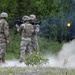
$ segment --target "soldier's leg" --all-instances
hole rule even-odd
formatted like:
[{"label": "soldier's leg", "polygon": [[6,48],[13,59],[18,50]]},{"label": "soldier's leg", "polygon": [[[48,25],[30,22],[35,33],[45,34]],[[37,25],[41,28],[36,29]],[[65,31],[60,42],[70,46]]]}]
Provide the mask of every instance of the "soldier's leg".
[{"label": "soldier's leg", "polygon": [[27,44],[27,41],[25,40],[26,41],[22,40],[21,42],[20,53],[20,62],[23,62],[25,59],[25,52]]},{"label": "soldier's leg", "polygon": [[28,46],[28,44],[25,51],[26,55],[27,54],[29,53]]},{"label": "soldier's leg", "polygon": [[0,40],[0,64],[2,61],[2,42]]},{"label": "soldier's leg", "polygon": [[2,61],[2,56],[1,47],[0,50],[0,64]]},{"label": "soldier's leg", "polygon": [[2,61],[0,57],[0,59],[0,64]]},{"label": "soldier's leg", "polygon": [[25,51],[26,47],[23,40],[21,41],[20,50],[20,62],[23,62],[24,60]]},{"label": "soldier's leg", "polygon": [[39,47],[38,43],[37,38],[35,35],[32,41],[32,45],[33,49],[37,52],[39,52]]},{"label": "soldier's leg", "polygon": [[29,54],[32,54],[32,47],[30,39],[27,47],[29,52]]},{"label": "soldier's leg", "polygon": [[20,51],[20,62],[23,62],[24,61],[25,51],[24,49],[27,47],[25,47],[23,50],[23,46]]},{"label": "soldier's leg", "polygon": [[2,49],[0,55],[0,62],[5,63],[5,54],[4,49]]},{"label": "soldier's leg", "polygon": [[5,53],[2,53],[2,63],[5,63]]},{"label": "soldier's leg", "polygon": [[2,51],[2,62],[5,63],[5,56],[6,48],[6,44],[7,43],[3,42]]},{"label": "soldier's leg", "polygon": [[2,53],[0,49],[0,64],[2,61]]}]

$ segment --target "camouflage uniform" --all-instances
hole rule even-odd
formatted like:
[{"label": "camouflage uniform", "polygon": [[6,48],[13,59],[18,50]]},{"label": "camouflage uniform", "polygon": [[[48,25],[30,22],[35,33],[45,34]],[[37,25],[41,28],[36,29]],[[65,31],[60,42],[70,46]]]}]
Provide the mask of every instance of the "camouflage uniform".
[{"label": "camouflage uniform", "polygon": [[23,20],[26,21],[25,23],[21,24],[20,28],[19,26],[19,31],[22,32],[21,40],[20,49],[20,62],[24,61],[25,57],[24,59],[25,55],[25,51],[28,50],[30,54],[32,53],[31,42],[31,38],[32,32],[27,33],[26,30],[27,26],[31,27],[33,30],[33,25],[28,22],[29,18],[28,16],[24,16]]},{"label": "camouflage uniform", "polygon": [[[39,27],[41,27],[37,24],[35,25],[33,25],[35,32],[32,34],[31,41],[33,49],[37,52],[39,52],[39,47],[38,43],[37,34],[39,31]],[[32,20],[36,19],[36,16],[32,14],[31,16],[30,14],[30,19]]]},{"label": "camouflage uniform", "polygon": [[35,27],[36,25],[35,33],[32,34],[31,40],[33,49],[37,52],[39,52],[39,46],[37,37],[38,29],[39,28],[36,24]]},{"label": "camouflage uniform", "polygon": [[4,19],[8,17],[7,13],[3,12],[2,14],[1,12],[0,18],[1,16],[0,23],[0,62],[3,61],[1,62],[5,62],[5,58],[6,46],[8,42],[9,30],[8,24],[6,20]]}]

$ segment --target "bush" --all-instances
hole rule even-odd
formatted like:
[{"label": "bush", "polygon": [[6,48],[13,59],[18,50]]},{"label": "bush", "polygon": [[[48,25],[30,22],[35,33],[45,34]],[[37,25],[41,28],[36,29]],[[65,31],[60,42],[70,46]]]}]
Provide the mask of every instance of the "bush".
[{"label": "bush", "polygon": [[25,60],[26,65],[38,65],[47,63],[48,59],[43,58],[41,55],[34,52],[34,53],[30,55],[26,55]]}]

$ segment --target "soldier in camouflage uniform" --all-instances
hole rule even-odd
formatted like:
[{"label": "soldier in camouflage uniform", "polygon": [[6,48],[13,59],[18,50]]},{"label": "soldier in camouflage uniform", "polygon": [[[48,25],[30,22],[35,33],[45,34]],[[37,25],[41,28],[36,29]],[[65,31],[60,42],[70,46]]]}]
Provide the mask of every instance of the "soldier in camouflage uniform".
[{"label": "soldier in camouflage uniform", "polygon": [[7,43],[9,43],[8,37],[9,35],[9,27],[7,22],[6,19],[8,16],[8,14],[4,12],[3,11],[0,15],[0,62],[4,62],[3,63],[5,62],[5,57],[6,47]]},{"label": "soldier in camouflage uniform", "polygon": [[27,16],[25,16],[22,18],[24,22],[23,25],[22,23],[20,27],[16,26],[18,31],[22,33],[21,39],[20,52],[20,62],[23,62],[25,59],[25,51],[28,50],[29,50],[30,55],[32,53],[31,40],[32,33],[34,32],[33,25],[29,23],[30,18]]},{"label": "soldier in camouflage uniform", "polygon": [[[34,33],[32,35],[31,40],[33,49],[38,53],[39,53],[39,47],[37,38],[37,34],[39,31],[39,27],[41,27],[37,24],[35,24],[33,25],[34,29]],[[30,16],[30,20],[33,22],[37,21],[36,20],[36,16],[33,14],[31,15]]]}]

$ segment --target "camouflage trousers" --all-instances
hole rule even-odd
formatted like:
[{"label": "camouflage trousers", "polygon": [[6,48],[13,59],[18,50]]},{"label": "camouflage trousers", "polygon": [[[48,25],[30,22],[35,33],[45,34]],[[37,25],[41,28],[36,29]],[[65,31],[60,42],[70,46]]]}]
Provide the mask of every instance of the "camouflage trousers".
[{"label": "camouflage trousers", "polygon": [[0,38],[0,60],[5,60],[5,56],[6,48],[6,44],[5,39],[1,38]]},{"label": "camouflage trousers", "polygon": [[37,52],[39,51],[39,46],[37,38],[37,35],[35,35],[31,37],[31,44],[33,49]]},{"label": "camouflage trousers", "polygon": [[31,38],[25,38],[21,40],[20,49],[20,61],[24,61],[25,59],[25,51],[27,50],[29,53],[30,55],[32,53],[31,40]]}]

